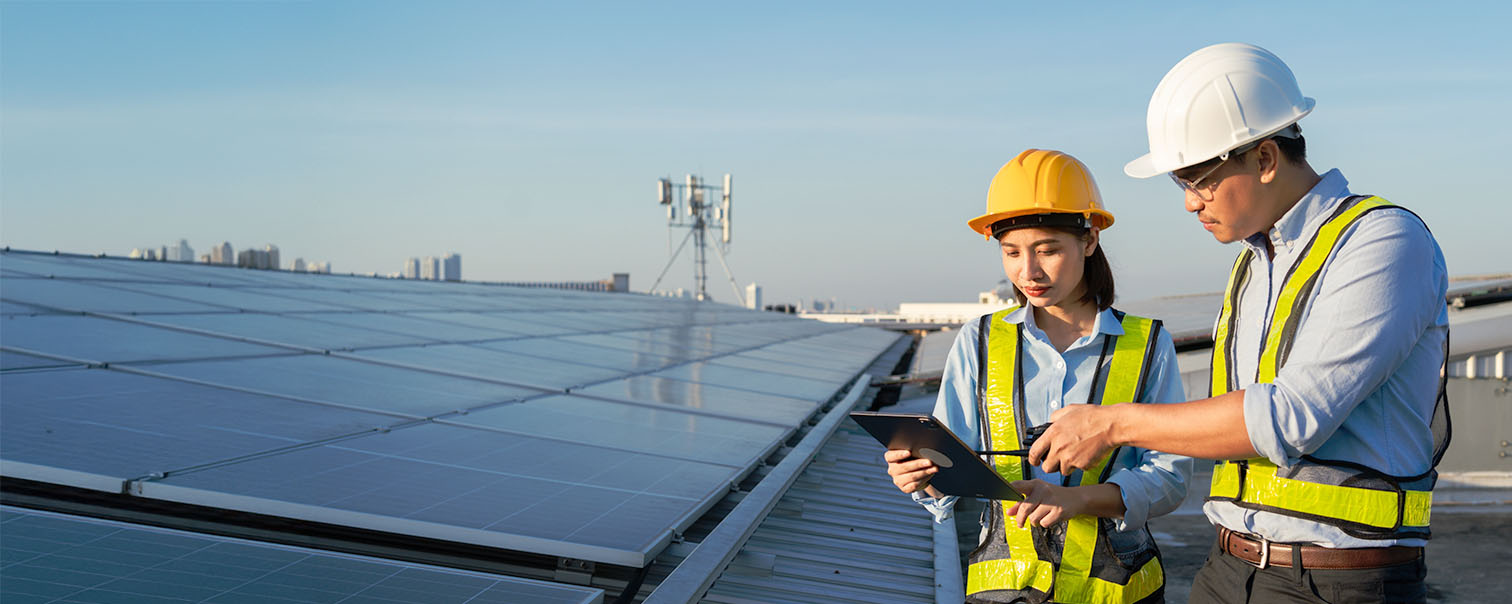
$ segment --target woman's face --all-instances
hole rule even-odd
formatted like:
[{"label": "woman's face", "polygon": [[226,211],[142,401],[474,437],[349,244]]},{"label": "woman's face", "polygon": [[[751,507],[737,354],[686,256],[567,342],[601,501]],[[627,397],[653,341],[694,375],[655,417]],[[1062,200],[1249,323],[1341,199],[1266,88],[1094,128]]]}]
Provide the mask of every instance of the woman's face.
[{"label": "woman's face", "polygon": [[1085,239],[1061,230],[1025,227],[1008,231],[999,239],[1004,270],[1007,277],[1033,307],[1047,307],[1078,303],[1083,293],[1082,283],[1086,258],[1096,249],[1098,230],[1093,228]]}]

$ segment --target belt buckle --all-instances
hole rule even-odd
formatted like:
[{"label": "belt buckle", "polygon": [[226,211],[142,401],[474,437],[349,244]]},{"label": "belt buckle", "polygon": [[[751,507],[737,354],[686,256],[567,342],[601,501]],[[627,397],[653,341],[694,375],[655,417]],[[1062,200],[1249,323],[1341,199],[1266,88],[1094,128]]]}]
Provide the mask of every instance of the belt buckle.
[{"label": "belt buckle", "polygon": [[1260,535],[1260,558],[1258,562],[1251,562],[1241,559],[1248,564],[1260,570],[1264,570],[1269,566],[1270,548],[1271,542],[1266,538]]}]

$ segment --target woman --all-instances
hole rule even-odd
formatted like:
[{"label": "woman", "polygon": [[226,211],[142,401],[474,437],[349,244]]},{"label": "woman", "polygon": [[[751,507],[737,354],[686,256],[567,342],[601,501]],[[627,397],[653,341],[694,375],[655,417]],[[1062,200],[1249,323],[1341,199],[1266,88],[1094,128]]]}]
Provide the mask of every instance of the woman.
[{"label": "woman", "polygon": [[[1158,322],[1113,310],[1114,282],[1098,236],[1114,222],[1084,164],[1062,152],[1030,149],[1003,166],[988,188],[988,213],[967,223],[974,230],[998,241],[1005,271],[1020,306],[986,315],[962,327],[949,354],[934,414],[965,442],[978,444],[983,451],[1009,451],[1027,448],[1032,427],[1046,424],[1051,413],[1066,404],[1160,403],[1184,401],[1172,340]],[[989,501],[982,517],[981,545],[969,555],[967,602],[1163,602],[1164,573],[1146,519],[1175,509],[1184,496],[1192,462],[1188,458],[1129,447],[1115,450],[1097,471],[1077,471],[1066,477],[1029,466],[1021,456],[997,454],[984,456],[1024,497],[1024,502]],[[913,458],[907,449],[886,452],[889,473],[900,490],[911,494],[941,521],[949,517],[956,498],[939,493],[927,483],[938,468],[927,459]]]}]

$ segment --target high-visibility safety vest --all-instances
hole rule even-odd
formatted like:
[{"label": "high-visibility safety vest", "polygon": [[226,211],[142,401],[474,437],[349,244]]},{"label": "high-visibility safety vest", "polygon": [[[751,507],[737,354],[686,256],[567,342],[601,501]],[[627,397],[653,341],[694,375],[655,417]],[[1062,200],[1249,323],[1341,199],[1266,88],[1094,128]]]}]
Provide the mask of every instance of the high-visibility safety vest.
[{"label": "high-visibility safety vest", "polygon": [[[1438,475],[1434,469],[1447,446],[1447,431],[1435,444],[1434,460],[1427,472],[1416,476],[1392,476],[1357,463],[1319,459],[1307,454],[1295,465],[1283,469],[1265,458],[1216,462],[1208,501],[1225,501],[1249,509],[1262,510],[1315,521],[1340,528],[1346,534],[1363,539],[1428,538],[1433,486]],[[1255,383],[1271,383],[1284,365],[1323,266],[1337,250],[1343,234],[1367,213],[1392,208],[1403,209],[1377,197],[1356,196],[1345,200],[1312,237],[1284,281],[1267,322]],[[1220,396],[1238,388],[1234,363],[1238,297],[1248,279],[1254,252],[1246,247],[1233,266],[1214,336],[1210,386],[1211,396]],[[1434,416],[1447,422],[1447,404],[1442,379]]]},{"label": "high-visibility safety vest", "polygon": [[[991,501],[984,511],[982,522],[988,533],[979,547],[970,554],[966,590],[970,602],[1132,603],[1163,600],[1164,572],[1152,537],[1146,528],[1142,543],[1129,558],[1128,565],[1115,554],[1106,537],[1114,522],[1083,514],[1044,529],[1038,526],[1022,527],[1007,512],[1013,501]],[[978,412],[988,450],[1020,449],[1026,426],[1021,325],[1003,321],[1013,308],[982,317],[978,345]],[[1144,389],[1162,322],[1115,312],[1125,332],[1121,336],[1107,335],[1087,403],[1101,392],[1100,404],[1108,405],[1134,401]],[[1111,472],[1110,462],[1119,452],[1115,449],[1095,467],[1067,475],[1066,484],[1079,486],[1103,483]],[[1022,457],[992,456],[993,466],[1005,480],[1012,481],[1032,476],[1027,463]]]}]

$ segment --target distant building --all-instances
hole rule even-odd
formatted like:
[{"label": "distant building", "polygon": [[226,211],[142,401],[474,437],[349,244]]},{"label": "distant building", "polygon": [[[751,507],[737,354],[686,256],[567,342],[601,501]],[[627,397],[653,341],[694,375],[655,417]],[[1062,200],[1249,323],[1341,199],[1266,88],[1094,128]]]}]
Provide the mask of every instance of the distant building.
[{"label": "distant building", "polygon": [[762,298],[762,288],[757,284],[753,282],[746,287],[745,296],[746,307],[750,309],[763,309]]},{"label": "distant building", "polygon": [[420,278],[423,280],[438,280],[440,276],[440,260],[434,256],[426,256],[421,263],[421,274]]},{"label": "distant building", "polygon": [[410,279],[416,279],[420,278],[420,259],[417,257],[410,257],[405,263],[402,273],[403,278]]},{"label": "distant building", "polygon": [[240,267],[267,270],[275,270],[279,268],[279,252],[276,246],[269,244],[262,250],[251,248],[239,252],[236,257],[236,265]]},{"label": "distant building", "polygon": [[218,246],[211,249],[211,262],[215,264],[228,265],[236,264],[236,255],[232,246],[229,242],[224,242]]},{"label": "distant building", "polygon": [[455,253],[449,253],[441,262],[441,268],[440,275],[443,280],[448,281],[461,281],[461,259],[459,254]]},{"label": "distant building", "polygon": [[195,257],[194,250],[189,245],[185,239],[180,239],[178,243],[167,248],[166,259],[170,261],[189,262],[194,261]]},{"label": "distant building", "polygon": [[307,267],[305,261],[301,258],[295,258],[291,264],[290,269],[294,272],[306,272]]},{"label": "distant building", "polygon": [[157,251],[152,248],[134,248],[130,253],[128,257],[133,259],[154,260],[158,260]]},{"label": "distant building", "polygon": [[212,262],[212,258],[211,254],[208,253],[199,255],[199,262],[208,264]]}]

